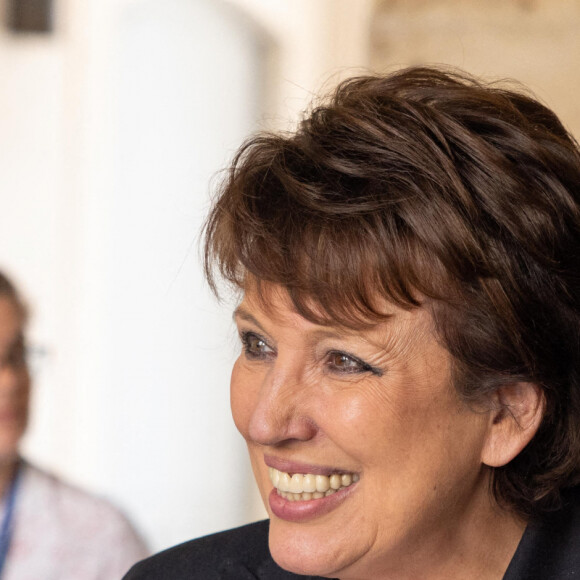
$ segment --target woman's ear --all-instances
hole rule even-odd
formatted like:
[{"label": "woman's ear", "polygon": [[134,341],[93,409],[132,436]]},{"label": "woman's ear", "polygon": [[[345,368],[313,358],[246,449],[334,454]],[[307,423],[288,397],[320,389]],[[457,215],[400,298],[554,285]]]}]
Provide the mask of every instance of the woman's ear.
[{"label": "woman's ear", "polygon": [[507,464],[518,455],[531,440],[537,431],[543,418],[545,406],[545,398],[542,389],[534,383],[518,382],[500,387],[494,394],[492,399],[493,407],[490,413],[487,437],[482,452],[482,462],[486,465],[492,467],[499,467]]}]

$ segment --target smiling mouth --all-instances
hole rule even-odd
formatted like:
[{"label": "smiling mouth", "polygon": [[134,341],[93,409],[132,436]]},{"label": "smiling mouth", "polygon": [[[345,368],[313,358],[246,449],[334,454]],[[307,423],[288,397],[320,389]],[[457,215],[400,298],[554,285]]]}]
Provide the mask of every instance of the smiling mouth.
[{"label": "smiling mouth", "polygon": [[337,473],[330,475],[301,474],[297,473],[291,474],[269,467],[269,477],[278,494],[289,501],[308,501],[314,499],[319,499],[326,497],[359,481],[360,477],[355,473]]}]

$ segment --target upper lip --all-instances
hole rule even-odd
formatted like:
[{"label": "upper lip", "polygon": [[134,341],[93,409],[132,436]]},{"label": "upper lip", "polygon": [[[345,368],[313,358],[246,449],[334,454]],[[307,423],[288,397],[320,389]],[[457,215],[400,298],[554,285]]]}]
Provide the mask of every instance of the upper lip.
[{"label": "upper lip", "polygon": [[320,465],[315,465],[307,463],[294,461],[268,455],[264,455],[264,460],[267,466],[272,467],[282,472],[293,474],[331,475],[337,473],[357,473],[352,470]]}]

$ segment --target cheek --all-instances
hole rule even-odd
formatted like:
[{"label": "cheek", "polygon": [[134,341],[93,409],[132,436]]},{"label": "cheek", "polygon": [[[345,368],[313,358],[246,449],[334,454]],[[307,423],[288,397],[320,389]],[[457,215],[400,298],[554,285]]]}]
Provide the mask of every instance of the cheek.
[{"label": "cheek", "polygon": [[230,385],[230,402],[233,419],[238,430],[247,440],[250,420],[255,406],[256,398],[256,390],[255,383],[244,369],[242,361],[238,358],[232,370]]},{"label": "cheek", "polygon": [[243,363],[239,358],[234,365],[231,376],[230,389],[230,401],[233,419],[238,430],[246,441],[253,472],[265,507],[268,509],[267,497],[271,489],[269,478],[263,468],[264,466],[258,455],[256,446],[251,444],[249,434],[249,427],[252,415],[255,409],[257,402],[257,381],[252,379],[250,374],[245,371]]},{"label": "cheek", "polygon": [[350,455],[357,458],[363,466],[391,470],[393,465],[404,466],[414,470],[436,471],[439,465],[459,450],[465,447],[464,455],[478,457],[487,420],[484,416],[466,409],[448,387],[432,388],[430,397],[423,393],[417,393],[405,383],[386,386],[377,381],[377,385],[368,383],[363,391],[356,388],[347,389],[326,398],[320,406],[325,411],[319,418],[321,427]]},{"label": "cheek", "polygon": [[22,376],[19,380],[19,393],[22,399],[27,403],[30,397],[30,393],[31,381],[29,372],[25,369]]}]

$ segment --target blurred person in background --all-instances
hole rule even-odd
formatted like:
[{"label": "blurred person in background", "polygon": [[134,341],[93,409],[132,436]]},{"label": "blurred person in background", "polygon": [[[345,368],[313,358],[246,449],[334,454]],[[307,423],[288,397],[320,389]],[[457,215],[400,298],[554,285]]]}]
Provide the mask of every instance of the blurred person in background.
[{"label": "blurred person in background", "polygon": [[0,515],[0,577],[4,580],[114,580],[121,577],[133,563],[147,555],[145,544],[122,514],[108,502],[74,487],[30,464],[19,455],[19,445],[27,427],[31,381],[26,358],[25,326],[28,313],[17,290],[10,280],[0,271],[0,492],[2,499]]}]

